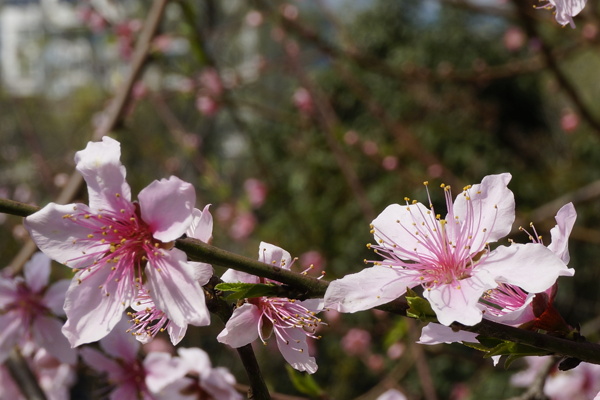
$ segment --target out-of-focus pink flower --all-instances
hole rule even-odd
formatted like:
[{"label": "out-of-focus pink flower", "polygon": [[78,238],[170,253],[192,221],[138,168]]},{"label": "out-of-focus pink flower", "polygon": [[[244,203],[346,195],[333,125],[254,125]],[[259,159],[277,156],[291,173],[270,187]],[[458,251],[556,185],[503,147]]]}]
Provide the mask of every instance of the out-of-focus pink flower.
[{"label": "out-of-focus pink flower", "polygon": [[580,123],[580,119],[578,115],[571,110],[565,110],[561,116],[560,123],[561,127],[565,132],[570,133],[574,132],[578,127]]},{"label": "out-of-focus pink flower", "polygon": [[406,396],[401,392],[393,388],[388,390],[379,396],[378,396],[376,400],[407,400]]},{"label": "out-of-focus pink flower", "polygon": [[587,0],[547,0],[547,3],[537,7],[539,8],[550,9],[555,9],[554,13],[557,22],[562,25],[570,24],[571,28],[575,29],[575,24],[572,18],[577,15],[582,11],[586,4]]},{"label": "out-of-focus pink flower", "polygon": [[383,168],[389,171],[391,171],[395,170],[398,166],[398,158],[395,156],[387,156],[383,158],[382,164]]},{"label": "out-of-focus pink flower", "polygon": [[320,252],[315,250],[310,250],[300,255],[299,259],[300,265],[305,266],[314,267],[314,271],[323,271],[326,266],[326,260]]},{"label": "out-of-focus pink flower", "polygon": [[217,98],[223,94],[223,84],[219,74],[214,68],[205,68],[201,73],[199,79],[201,89],[203,89],[210,95]]},{"label": "out-of-focus pink flower", "polygon": [[510,26],[505,32],[503,38],[503,42],[506,49],[510,51],[516,51],[522,48],[526,41],[526,36],[522,29],[515,26]]},{"label": "out-of-focus pink flower", "polygon": [[400,342],[397,342],[393,344],[387,349],[387,355],[389,359],[394,360],[398,359],[403,355],[406,348],[404,344]]},{"label": "out-of-focus pink flower", "polygon": [[48,287],[48,283],[50,272],[50,259],[42,253],[36,253],[24,267],[24,278],[18,277],[12,278],[0,277],[0,341],[0,364],[4,361],[13,347],[18,344],[23,345],[30,340],[64,363],[75,364],[77,355],[61,332],[62,321],[55,317],[64,315],[62,308],[69,283],[68,279],[60,281]]},{"label": "out-of-focus pink flower", "polygon": [[472,325],[481,321],[483,313],[479,305],[481,295],[503,283],[516,285],[531,293],[539,293],[551,287],[560,275],[572,276],[573,272],[555,253],[539,243],[513,244],[509,247],[501,246],[491,251],[488,246],[509,233],[514,219],[514,196],[507,186],[511,178],[510,174],[486,176],[479,185],[467,186],[453,203],[449,187],[443,185],[447,204],[448,214],[444,220],[431,208],[405,198],[406,205],[393,204],[387,207],[372,223],[373,233],[377,244],[371,246],[384,261],[372,261],[375,266],[332,282],[329,286],[325,296],[325,306],[344,312],[353,312],[370,308],[392,301],[406,292],[406,288],[421,285],[424,289],[424,296],[430,303],[441,324],[448,325],[455,321],[467,325]]},{"label": "out-of-focus pink flower", "polygon": [[235,377],[224,367],[219,367],[213,368],[207,353],[198,348],[179,348],[178,353],[180,362],[186,373],[184,377],[167,386],[161,391],[161,395],[166,399],[195,400],[201,398],[208,398],[218,400],[242,400],[242,395],[236,391],[234,386],[236,383]]},{"label": "out-of-focus pink flower", "polygon": [[[322,308],[322,299],[312,299],[301,301],[286,298],[270,297],[249,298],[247,302],[235,309],[225,328],[217,337],[218,341],[236,348],[249,344],[258,338],[264,343],[274,332],[279,350],[285,359],[293,368],[310,373],[316,372],[317,366],[314,357],[310,357],[306,340],[307,336],[316,339],[315,331],[322,322],[316,315]],[[292,263],[290,253],[276,246],[262,242],[259,251],[259,260],[270,265],[274,265],[289,270]],[[262,283],[275,282],[233,270],[228,270],[222,277],[222,281],[229,282]]]},{"label": "out-of-focus pink flower", "polygon": [[370,333],[363,329],[355,328],[351,328],[345,335],[342,339],[341,343],[344,350],[348,355],[355,356],[366,355],[370,351],[371,337]]},{"label": "out-of-focus pink flower", "polygon": [[293,102],[300,112],[306,115],[311,115],[314,110],[314,103],[311,95],[309,91],[302,87],[296,89],[293,95]]},{"label": "out-of-focus pink flower", "polygon": [[[567,371],[560,371],[554,367],[546,379],[543,390],[545,394],[552,400],[587,400],[594,399],[600,390],[600,365],[591,364],[583,362],[579,366]],[[548,357],[525,357],[529,368],[513,375],[510,382],[515,386],[520,387],[529,387],[534,381],[538,375],[541,368],[553,361]]]},{"label": "out-of-focus pink flower", "polygon": [[344,142],[350,146],[354,145],[358,143],[360,139],[358,134],[356,131],[350,130],[344,134]]},{"label": "out-of-focus pink flower", "polygon": [[374,156],[378,154],[379,150],[377,143],[371,140],[367,140],[363,142],[362,146],[362,150],[365,155],[370,156]]},{"label": "out-of-focus pink flower", "polygon": [[236,215],[233,221],[233,223],[229,230],[229,234],[231,238],[237,240],[241,240],[247,238],[254,230],[256,226],[257,222],[256,218],[252,212],[247,211],[243,211]]},{"label": "out-of-focus pink flower", "polygon": [[107,335],[120,320],[125,309],[129,307],[142,286],[149,290],[153,302],[179,327],[185,324],[208,325],[210,320],[201,285],[194,277],[198,275],[209,276],[212,271],[203,264],[188,261],[185,253],[173,247],[173,242],[188,230],[194,219],[195,191],[191,185],[175,177],[153,182],[139,193],[139,202],[132,202],[130,188],[125,179],[125,169],[120,160],[120,144],[112,138],[104,137],[102,142],[89,142],[86,149],[76,154],[77,169],[83,176],[88,186],[89,206],[82,204],[61,205],[52,203],[25,219],[26,226],[37,246],[51,258],[74,269],[76,273],[67,292],[64,308],[68,319],[62,330],[73,346],[98,340]]},{"label": "out-of-focus pink flower", "polygon": [[155,399],[157,394],[170,384],[182,378],[186,372],[186,368],[177,358],[173,358],[169,353],[154,352],[147,354],[143,361],[138,358],[138,352],[140,344],[131,334],[126,333],[127,325],[126,320],[122,320],[115,329],[100,341],[102,352],[90,347],[84,347],[79,351],[85,363],[98,372],[107,374],[109,382],[115,386],[110,396],[111,400],[133,399],[140,398],[149,400]]},{"label": "out-of-focus pink flower", "polygon": [[267,185],[262,181],[258,179],[254,178],[248,178],[244,183],[244,189],[252,207],[256,208],[260,208],[264,203],[266,199],[268,190],[267,189]]},{"label": "out-of-focus pink flower", "polygon": [[204,95],[199,95],[196,99],[196,107],[203,115],[208,116],[212,116],[216,114],[220,109],[220,104],[211,97]]},{"label": "out-of-focus pink flower", "polygon": [[257,27],[261,25],[263,23],[264,19],[262,13],[256,10],[252,10],[246,14],[245,20],[248,25],[252,27]]}]

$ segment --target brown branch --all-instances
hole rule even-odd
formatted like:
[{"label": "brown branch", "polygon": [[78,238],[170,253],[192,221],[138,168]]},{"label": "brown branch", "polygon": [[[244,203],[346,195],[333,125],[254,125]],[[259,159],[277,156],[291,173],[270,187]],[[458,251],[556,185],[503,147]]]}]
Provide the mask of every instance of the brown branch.
[{"label": "brown branch", "polygon": [[10,352],[8,359],[5,361],[5,365],[14,381],[16,383],[24,397],[28,400],[46,400],[46,396],[45,394],[39,385],[37,379],[29,367],[26,361],[16,347]]}]

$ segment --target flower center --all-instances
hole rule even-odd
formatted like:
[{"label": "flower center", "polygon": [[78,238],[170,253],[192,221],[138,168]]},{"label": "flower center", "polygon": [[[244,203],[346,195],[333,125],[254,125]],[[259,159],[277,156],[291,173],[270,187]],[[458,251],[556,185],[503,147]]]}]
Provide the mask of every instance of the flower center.
[{"label": "flower center", "polygon": [[[316,313],[308,309],[295,299],[281,298],[276,297],[272,298],[262,297],[255,300],[263,315],[263,326],[272,327],[277,336],[282,340],[288,344],[296,339],[291,339],[287,331],[292,328],[300,328],[309,337],[317,339],[321,337],[315,335],[318,326],[324,324],[321,319],[316,317]],[[265,332],[260,332],[260,337],[264,344],[271,334],[266,329]]]}]

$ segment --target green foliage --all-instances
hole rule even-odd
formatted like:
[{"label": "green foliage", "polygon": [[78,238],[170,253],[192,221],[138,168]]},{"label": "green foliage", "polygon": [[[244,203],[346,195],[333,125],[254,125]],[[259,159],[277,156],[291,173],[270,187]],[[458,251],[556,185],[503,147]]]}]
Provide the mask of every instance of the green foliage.
[{"label": "green foliage", "polygon": [[225,298],[229,301],[233,301],[248,298],[253,298],[267,296],[273,296],[277,294],[277,286],[273,284],[262,284],[240,283],[220,283],[215,286],[215,289],[225,292],[233,292]]}]

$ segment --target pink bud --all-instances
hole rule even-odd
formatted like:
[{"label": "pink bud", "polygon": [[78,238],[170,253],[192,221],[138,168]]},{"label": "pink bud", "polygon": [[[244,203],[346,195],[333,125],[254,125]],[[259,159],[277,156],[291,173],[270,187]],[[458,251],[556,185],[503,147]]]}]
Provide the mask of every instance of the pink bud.
[{"label": "pink bud", "polygon": [[245,181],[244,186],[247,195],[251,205],[255,208],[261,207],[264,203],[266,199],[267,193],[267,187],[264,182],[254,178],[250,178]]},{"label": "pink bud", "polygon": [[369,352],[371,341],[371,336],[369,332],[365,330],[357,328],[351,328],[342,339],[341,343],[344,350],[348,355],[353,356],[357,356],[366,354]]},{"label": "pink bud", "polygon": [[295,92],[293,96],[293,100],[294,104],[299,110],[301,112],[305,114],[312,114],[314,107],[311,95],[305,88],[299,87]]},{"label": "pink bud", "polygon": [[526,41],[526,37],[523,31],[518,27],[509,27],[506,31],[503,38],[503,42],[506,49],[510,51],[516,51],[522,48]]},{"label": "pink bud", "polygon": [[579,116],[571,110],[564,110],[560,120],[561,127],[565,132],[570,133],[574,132],[578,128],[580,121]]}]

